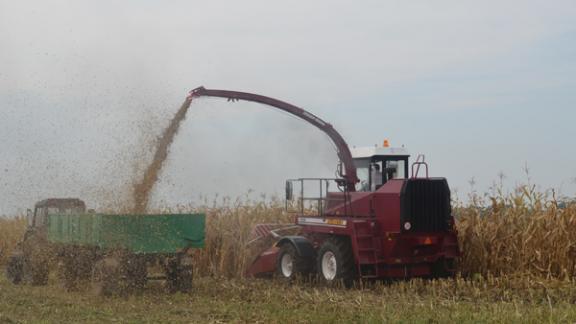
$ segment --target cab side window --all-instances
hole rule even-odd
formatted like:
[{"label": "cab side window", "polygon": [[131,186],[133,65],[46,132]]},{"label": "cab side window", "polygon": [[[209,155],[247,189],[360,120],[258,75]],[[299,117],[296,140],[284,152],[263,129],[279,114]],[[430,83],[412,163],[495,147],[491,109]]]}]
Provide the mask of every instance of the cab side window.
[{"label": "cab side window", "polygon": [[367,160],[355,160],[354,162],[357,169],[357,176],[360,180],[358,184],[356,184],[356,190],[359,191],[366,192],[370,191],[370,183],[369,185],[370,177],[370,171],[369,166],[370,168],[370,162]]},{"label": "cab side window", "polygon": [[37,208],[35,212],[34,222],[34,226],[42,226],[46,224],[46,220],[47,210],[46,208]]},{"label": "cab side window", "polygon": [[32,210],[28,209],[27,212],[27,223],[29,227],[32,227],[34,224],[34,212],[33,214]]}]

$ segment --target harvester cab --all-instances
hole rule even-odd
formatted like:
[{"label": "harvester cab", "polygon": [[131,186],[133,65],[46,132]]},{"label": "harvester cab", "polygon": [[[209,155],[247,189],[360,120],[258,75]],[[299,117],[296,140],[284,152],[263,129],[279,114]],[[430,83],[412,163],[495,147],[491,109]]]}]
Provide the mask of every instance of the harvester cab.
[{"label": "harvester cab", "polygon": [[356,186],[356,191],[365,192],[370,192],[375,191],[392,179],[404,179],[408,177],[408,160],[410,156],[404,147],[396,148],[389,146],[389,143],[386,139],[383,146],[361,147],[355,147],[351,149],[352,156],[357,170],[357,174],[360,181]]}]

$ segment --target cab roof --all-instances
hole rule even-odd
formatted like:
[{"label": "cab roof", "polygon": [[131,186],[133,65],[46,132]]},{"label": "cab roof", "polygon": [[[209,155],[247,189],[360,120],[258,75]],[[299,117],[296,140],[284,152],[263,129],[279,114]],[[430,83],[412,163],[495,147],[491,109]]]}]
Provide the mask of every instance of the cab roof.
[{"label": "cab roof", "polygon": [[371,147],[353,147],[351,150],[352,157],[355,159],[370,158],[376,156],[386,156],[407,157],[411,156],[404,147],[397,148],[391,147],[381,147],[373,146]]},{"label": "cab roof", "polygon": [[36,203],[35,208],[53,207],[60,208],[72,208],[77,207],[85,209],[85,203],[81,200],[77,198],[49,198],[51,199],[46,199]]}]

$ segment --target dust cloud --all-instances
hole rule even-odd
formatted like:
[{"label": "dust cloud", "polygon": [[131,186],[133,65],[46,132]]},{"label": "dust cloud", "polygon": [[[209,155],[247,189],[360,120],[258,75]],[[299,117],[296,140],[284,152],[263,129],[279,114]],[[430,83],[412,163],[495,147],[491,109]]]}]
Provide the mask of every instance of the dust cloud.
[{"label": "dust cloud", "polygon": [[179,129],[181,123],[185,118],[188,110],[191,104],[191,98],[187,98],[170,122],[167,128],[163,131],[162,135],[158,139],[155,145],[155,151],[153,159],[144,172],[142,179],[134,185],[133,196],[134,204],[133,213],[145,213],[148,206],[151,192],[156,182],[157,182],[164,163],[167,158],[169,149]]}]

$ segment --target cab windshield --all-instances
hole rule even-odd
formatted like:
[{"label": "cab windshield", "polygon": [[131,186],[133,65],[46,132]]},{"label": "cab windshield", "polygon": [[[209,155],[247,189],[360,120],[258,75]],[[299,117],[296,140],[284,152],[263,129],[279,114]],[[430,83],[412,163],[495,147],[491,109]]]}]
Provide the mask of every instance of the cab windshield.
[{"label": "cab windshield", "polygon": [[69,214],[82,213],[84,209],[81,207],[75,206],[73,207],[37,207],[35,210],[34,225],[38,226],[47,225],[47,216],[54,214]]},{"label": "cab windshield", "polygon": [[382,157],[375,156],[370,158],[355,159],[354,162],[357,169],[357,175],[360,181],[356,186],[357,191],[365,192],[376,191],[383,185],[390,180],[395,179],[405,179],[408,175],[408,156],[380,156]]}]

